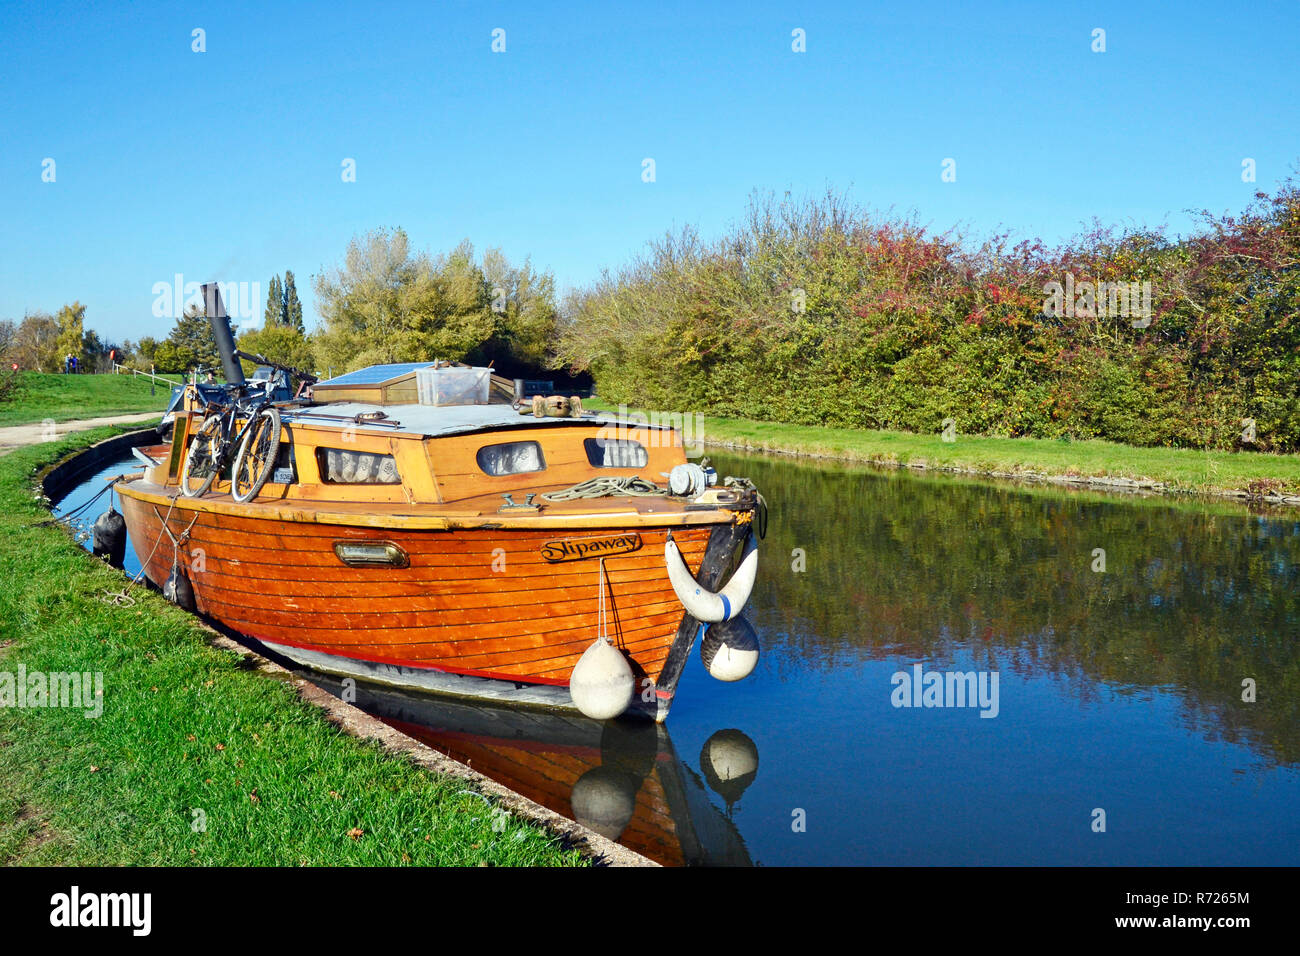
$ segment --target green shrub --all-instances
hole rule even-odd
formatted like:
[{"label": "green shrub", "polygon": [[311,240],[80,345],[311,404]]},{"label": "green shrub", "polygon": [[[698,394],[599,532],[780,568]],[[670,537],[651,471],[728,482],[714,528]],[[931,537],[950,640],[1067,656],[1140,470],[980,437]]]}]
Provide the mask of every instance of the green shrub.
[{"label": "green shrub", "polygon": [[[1134,445],[1300,450],[1300,192],[1289,182],[1238,217],[1206,218],[1202,232],[1176,243],[1145,229],[1120,234],[1098,228],[1055,249],[995,237],[975,246],[951,235],[931,235],[911,220],[877,220],[834,195],[802,201],[754,197],[744,221],[715,243],[707,245],[690,229],[651,244],[639,259],[566,300],[558,338],[557,361],[593,373],[603,398],[618,403],[786,423],[935,432],[950,417],[964,433],[1053,438],[1098,437]],[[1065,283],[1068,274],[1079,296],[1086,283],[1149,284],[1150,316],[1089,314],[1083,297],[1072,312],[1049,309],[1048,283]],[[1249,420],[1254,420],[1254,443],[1242,443]]]}]

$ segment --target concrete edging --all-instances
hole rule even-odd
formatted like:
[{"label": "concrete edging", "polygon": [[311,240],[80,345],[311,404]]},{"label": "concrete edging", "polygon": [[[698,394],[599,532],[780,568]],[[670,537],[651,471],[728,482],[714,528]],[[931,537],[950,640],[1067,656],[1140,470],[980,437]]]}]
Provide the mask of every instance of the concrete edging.
[{"label": "concrete edging", "polygon": [[61,494],[87,472],[133,448],[142,446],[159,438],[156,429],[144,429],[113,436],[88,447],[42,470],[38,475],[41,490],[47,499],[53,499]]}]

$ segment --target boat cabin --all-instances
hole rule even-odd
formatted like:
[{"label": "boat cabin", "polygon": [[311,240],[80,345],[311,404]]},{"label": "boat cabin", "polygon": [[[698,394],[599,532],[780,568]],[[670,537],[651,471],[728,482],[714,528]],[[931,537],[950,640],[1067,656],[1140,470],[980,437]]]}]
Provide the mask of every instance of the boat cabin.
[{"label": "boat cabin", "polygon": [[[363,501],[376,505],[433,505],[457,503],[495,512],[504,505],[537,509],[525,496],[570,487],[596,477],[639,478],[662,485],[673,468],[687,462],[681,436],[675,428],[628,422],[582,410],[580,399],[559,397],[517,400],[514,382],[492,375],[490,369],[442,363],[412,363],[371,366],[315,384],[310,399],[278,403],[283,427],[276,468],[256,500]],[[213,396],[205,393],[190,403],[188,418],[169,448],[166,483],[175,484],[180,473],[187,439],[208,412]]]}]

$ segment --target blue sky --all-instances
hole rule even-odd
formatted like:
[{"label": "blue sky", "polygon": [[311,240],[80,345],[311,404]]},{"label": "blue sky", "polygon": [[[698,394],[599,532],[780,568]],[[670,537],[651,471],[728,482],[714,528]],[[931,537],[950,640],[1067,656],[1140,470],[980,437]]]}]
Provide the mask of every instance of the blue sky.
[{"label": "blue sky", "polygon": [[[652,237],[689,223],[714,237],[740,216],[752,188],[815,193],[832,186],[872,209],[911,212],[939,231],[959,225],[980,236],[1002,228],[1055,242],[1091,221],[1190,228],[1189,209],[1241,210],[1256,189],[1271,190],[1300,163],[1300,74],[1294,52],[1300,13],[1297,3],[787,3],[584,5],[490,3],[24,4],[0,2],[0,319],[78,299],[88,305],[87,324],[113,340],[165,335],[172,322],[152,315],[154,284],[174,279],[267,283],[272,273],[295,270],[310,326],[316,321],[309,276],[339,262],[350,237],[377,227],[402,226],[417,247],[441,252],[466,239],[553,270],[562,290],[625,262]],[[957,182],[940,182],[943,159],[956,159]],[[1242,183],[1241,162],[1255,159],[1258,182]],[[806,54],[790,50],[795,27],[806,31]],[[343,159],[356,160],[356,183],[341,181]],[[191,52],[194,28],[206,31],[206,53]],[[506,52],[491,52],[493,29],[505,29]],[[642,182],[642,159],[655,159],[656,182]],[[1094,28],[1106,30],[1106,53],[1092,52]],[[42,182],[42,161],[55,159],[55,183]]]}]

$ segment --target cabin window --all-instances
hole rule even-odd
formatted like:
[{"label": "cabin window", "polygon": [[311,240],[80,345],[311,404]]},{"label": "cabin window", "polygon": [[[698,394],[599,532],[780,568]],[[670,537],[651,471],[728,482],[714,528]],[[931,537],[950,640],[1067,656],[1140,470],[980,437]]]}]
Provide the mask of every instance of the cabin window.
[{"label": "cabin window", "polygon": [[622,439],[588,438],[583,441],[589,463],[593,466],[607,468],[642,468],[648,464],[648,454],[644,445],[637,441]]},{"label": "cabin window", "polygon": [[546,467],[540,444],[534,441],[522,441],[484,446],[478,450],[476,458],[479,468],[488,475],[499,476],[541,471]]},{"label": "cabin window", "polygon": [[401,479],[393,456],[356,451],[328,448],[317,448],[319,470],[322,480],[327,483],[354,484],[400,484]]}]

